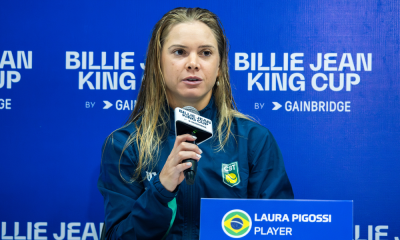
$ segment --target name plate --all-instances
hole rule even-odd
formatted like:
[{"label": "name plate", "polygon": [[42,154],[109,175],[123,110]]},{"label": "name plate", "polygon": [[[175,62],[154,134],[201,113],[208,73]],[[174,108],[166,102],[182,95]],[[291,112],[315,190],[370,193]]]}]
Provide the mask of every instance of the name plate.
[{"label": "name plate", "polygon": [[276,239],[307,240],[352,240],[353,232],[353,201],[347,200],[340,201],[310,200],[280,200],[258,199],[201,199],[200,240],[215,239],[230,239],[234,238],[255,239]]}]

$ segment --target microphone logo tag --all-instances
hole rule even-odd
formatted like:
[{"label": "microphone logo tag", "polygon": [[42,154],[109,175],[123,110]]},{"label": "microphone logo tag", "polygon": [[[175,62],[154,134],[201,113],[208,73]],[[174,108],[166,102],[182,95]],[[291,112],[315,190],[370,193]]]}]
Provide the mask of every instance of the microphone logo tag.
[{"label": "microphone logo tag", "polygon": [[182,109],[179,109],[178,113],[182,114],[183,118],[185,118],[187,120],[192,122],[193,123],[197,123],[203,125],[203,127],[207,127],[211,122],[210,120],[186,111]]},{"label": "microphone logo tag", "polygon": [[195,134],[197,138],[196,144],[200,144],[205,141],[211,138],[213,135],[212,121],[211,120],[194,113],[178,107],[174,109],[175,123],[175,132],[177,136],[184,134]]},{"label": "microphone logo tag", "polygon": [[240,182],[240,180],[238,163],[237,161],[229,164],[222,164],[222,179],[224,183],[231,187],[233,187],[239,184]]}]

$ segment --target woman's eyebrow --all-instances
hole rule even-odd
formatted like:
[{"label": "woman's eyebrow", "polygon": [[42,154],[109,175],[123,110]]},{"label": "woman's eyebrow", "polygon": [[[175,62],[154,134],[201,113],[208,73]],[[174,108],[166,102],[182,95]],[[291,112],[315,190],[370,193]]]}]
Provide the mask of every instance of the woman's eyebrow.
[{"label": "woman's eyebrow", "polygon": [[167,49],[169,49],[175,47],[185,48],[189,48],[187,46],[176,44],[172,45]]},{"label": "woman's eyebrow", "polygon": [[203,45],[199,46],[199,48],[216,48],[214,46],[210,45]]},{"label": "woman's eyebrow", "polygon": [[[189,47],[183,45],[177,44],[173,44],[175,45],[171,45],[168,49],[170,49],[174,47],[187,48]],[[197,48],[215,48],[214,46],[210,45],[202,45]]]}]

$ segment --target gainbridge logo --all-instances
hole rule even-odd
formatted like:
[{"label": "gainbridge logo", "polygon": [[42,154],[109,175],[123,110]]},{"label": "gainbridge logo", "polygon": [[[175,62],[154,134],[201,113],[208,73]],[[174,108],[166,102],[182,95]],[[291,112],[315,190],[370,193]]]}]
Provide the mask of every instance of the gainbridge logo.
[{"label": "gainbridge logo", "polygon": [[226,213],[222,220],[222,228],[225,233],[229,236],[233,238],[239,238],[243,237],[248,234],[251,229],[252,223],[250,216],[245,212],[241,210],[236,209],[230,211]]}]

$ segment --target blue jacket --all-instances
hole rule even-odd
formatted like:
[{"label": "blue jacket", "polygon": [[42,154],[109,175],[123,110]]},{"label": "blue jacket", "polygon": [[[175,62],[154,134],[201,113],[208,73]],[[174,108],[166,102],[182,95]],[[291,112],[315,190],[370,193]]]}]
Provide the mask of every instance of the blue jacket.
[{"label": "blue jacket", "polygon": [[[248,198],[293,199],[293,191],[284,167],[282,156],[275,140],[269,130],[257,123],[244,119],[234,119],[231,130],[236,138],[230,137],[223,151],[215,152],[219,142],[214,138],[198,145],[203,152],[198,167],[195,184],[189,186],[183,181],[174,192],[170,192],[163,187],[158,176],[174,145],[175,140],[174,115],[171,108],[170,132],[161,146],[157,157],[159,161],[154,168],[141,172],[141,180],[125,183],[121,177],[129,181],[131,178],[138,160],[138,149],[136,143],[128,147],[121,156],[122,150],[129,135],[135,131],[135,124],[130,124],[114,132],[105,143],[102,158],[101,171],[98,183],[98,187],[104,198],[106,234],[106,239],[198,239],[200,223],[200,198]],[[217,111],[212,98],[207,107],[200,111],[200,115],[217,123]]]}]

